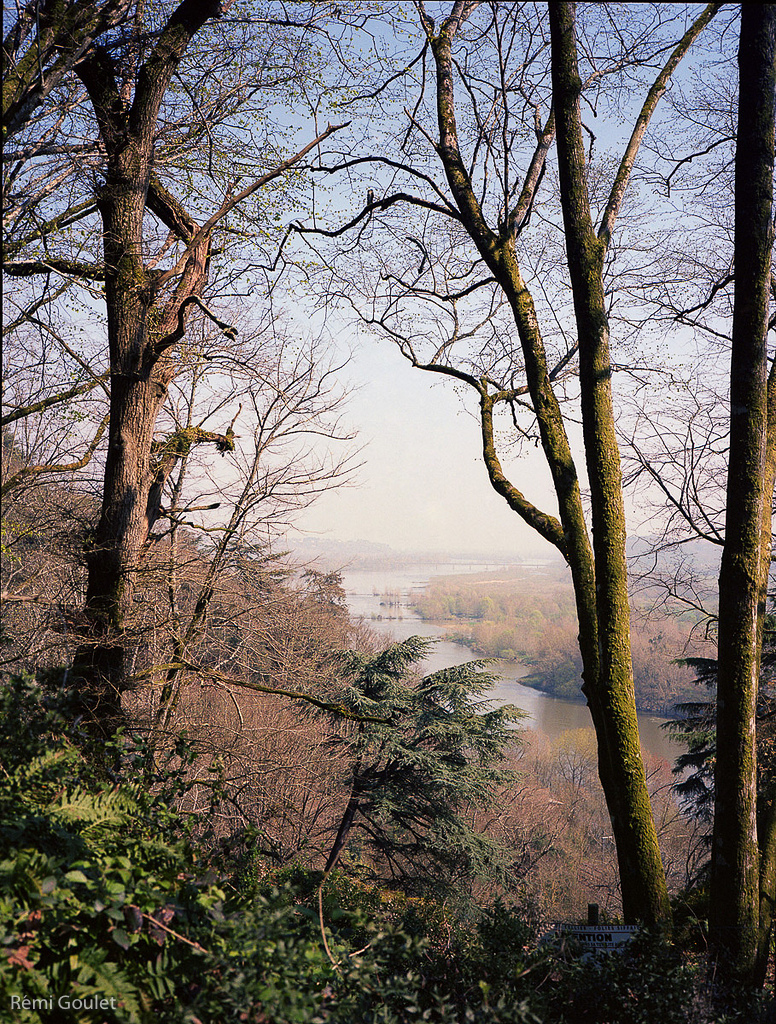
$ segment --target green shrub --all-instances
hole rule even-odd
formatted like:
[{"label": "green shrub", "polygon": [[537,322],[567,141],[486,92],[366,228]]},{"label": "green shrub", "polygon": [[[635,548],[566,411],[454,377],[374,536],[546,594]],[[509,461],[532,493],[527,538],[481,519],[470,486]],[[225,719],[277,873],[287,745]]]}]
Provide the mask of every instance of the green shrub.
[{"label": "green shrub", "polygon": [[200,852],[174,802],[184,790],[188,752],[179,746],[170,765],[155,765],[145,747],[122,738],[96,753],[81,733],[68,694],[48,693],[28,680],[14,679],[0,691],[0,1006],[10,1008],[18,1024],[54,1024],[64,1018],[59,999],[68,999],[78,1024],[219,1024],[235,1020],[265,1024],[565,1024],[751,1024],[768,1020],[766,1003],[747,994],[710,991],[701,970],[657,938],[640,936],[624,952],[580,961],[553,945],[537,945],[527,910],[496,903],[475,919],[457,915],[450,900],[387,890],[362,877],[357,865],[345,865],[330,874],[317,901],[323,874],[299,866],[266,872],[253,855],[223,865],[223,878],[213,872],[216,859]]},{"label": "green shrub", "polygon": [[673,1024],[756,1024],[772,1020],[764,996],[750,992],[716,990],[706,975],[706,966],[702,958],[688,959],[661,936],[645,932],[636,936],[621,952],[599,954],[583,958],[565,959],[561,952],[557,956],[544,1019],[561,1024]]},{"label": "green shrub", "polygon": [[[81,1019],[136,1022],[147,1018],[153,1006],[174,996],[176,983],[202,956],[194,943],[176,937],[203,925],[217,910],[224,893],[194,881],[194,857],[182,822],[170,807],[165,793],[150,794],[143,779],[146,751],[129,748],[121,739],[96,762],[89,757],[76,723],[67,719],[68,694],[49,695],[26,679],[13,679],[0,693],[0,740],[5,755],[0,810],[0,1002],[17,1007],[20,1020],[61,1020],[60,1000],[107,1000],[111,1005],[83,1013]],[[134,781],[104,775],[107,762]],[[24,1011],[24,1000],[41,1000],[35,1010]],[[169,772],[165,780],[175,790],[177,775]]]}]

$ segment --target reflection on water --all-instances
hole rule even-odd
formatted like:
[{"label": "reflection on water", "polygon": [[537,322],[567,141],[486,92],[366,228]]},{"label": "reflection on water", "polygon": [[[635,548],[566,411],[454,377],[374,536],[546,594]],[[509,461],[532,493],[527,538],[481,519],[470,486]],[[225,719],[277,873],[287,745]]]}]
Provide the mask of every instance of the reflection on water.
[{"label": "reflection on water", "polygon": [[[433,577],[500,570],[504,565],[470,562],[454,562],[405,567],[397,570],[346,570],[341,574],[351,614],[364,618],[373,629],[391,639],[402,640],[413,635],[432,638],[445,637],[445,628],[420,619],[409,607],[410,593],[424,588]],[[491,670],[500,677],[493,687],[494,702],[515,704],[528,715],[527,724],[554,739],[569,730],[592,729],[588,710],[584,703],[563,700],[522,685],[518,682],[529,671],[518,663],[495,660]],[[642,745],[646,752],[673,761],[679,751],[662,725],[666,720],[656,716],[639,714],[639,726]],[[441,639],[433,647],[423,667],[427,673],[474,659],[472,651],[464,645]]]}]

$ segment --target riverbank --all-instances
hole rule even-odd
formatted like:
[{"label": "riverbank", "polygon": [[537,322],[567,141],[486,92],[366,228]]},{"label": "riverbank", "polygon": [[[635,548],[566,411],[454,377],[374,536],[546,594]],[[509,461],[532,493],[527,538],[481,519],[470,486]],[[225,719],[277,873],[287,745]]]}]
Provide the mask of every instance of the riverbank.
[{"label": "riverbank", "polygon": [[[582,667],[577,640],[578,627],[573,591],[565,573],[553,565],[541,567],[514,566],[509,572],[483,572],[468,578],[457,575],[434,578],[412,597],[412,611],[425,623],[432,623],[447,640],[468,648],[475,657],[494,658],[523,666],[522,683],[558,698],[581,702],[580,683]],[[637,605],[630,629],[637,707],[641,712],[671,718],[677,717],[676,705],[700,698],[691,670],[677,661],[687,653],[688,638],[695,623],[680,617],[647,617]]]},{"label": "riverbank", "polygon": [[[420,597],[439,584],[455,579],[469,587],[479,585],[487,577],[513,582],[525,573],[530,581],[548,573],[546,564],[511,566],[472,562],[467,565],[440,563],[390,569],[347,569],[342,572],[342,581],[351,615],[362,620],[387,639],[403,640],[414,634],[434,639],[435,643],[423,667],[428,673],[484,656],[493,660],[492,670],[498,677],[491,694],[495,704],[515,704],[527,714],[526,724],[555,742],[569,732],[592,733],[589,711],[579,692],[579,672],[575,676],[573,692],[566,695],[553,694],[534,686],[525,685],[532,667],[514,658],[510,660],[479,651],[451,636],[453,626],[463,632],[463,620],[446,623],[420,617],[417,608]],[[643,710],[638,716],[643,747],[646,751],[671,763],[677,755],[678,748],[664,727],[668,717]]]}]

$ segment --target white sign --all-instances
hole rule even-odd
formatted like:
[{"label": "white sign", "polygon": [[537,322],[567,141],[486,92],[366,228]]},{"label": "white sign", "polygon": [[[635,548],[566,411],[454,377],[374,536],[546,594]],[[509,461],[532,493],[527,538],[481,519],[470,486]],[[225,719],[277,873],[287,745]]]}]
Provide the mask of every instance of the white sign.
[{"label": "white sign", "polygon": [[618,948],[629,942],[638,930],[638,926],[623,926],[556,924],[555,929],[556,936],[570,939],[590,951],[610,951]]}]

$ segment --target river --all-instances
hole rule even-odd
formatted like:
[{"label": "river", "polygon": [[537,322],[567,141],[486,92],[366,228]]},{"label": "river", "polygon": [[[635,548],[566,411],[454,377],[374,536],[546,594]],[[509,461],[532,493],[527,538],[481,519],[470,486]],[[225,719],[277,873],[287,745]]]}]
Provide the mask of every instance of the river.
[{"label": "river", "polygon": [[[443,638],[447,631],[445,626],[420,619],[410,608],[410,592],[423,589],[434,577],[503,570],[504,564],[457,561],[403,567],[399,569],[344,569],[342,579],[351,614],[365,619],[373,629],[389,638],[401,640],[413,635],[435,638]],[[517,662],[497,660],[491,670],[500,677],[493,688],[493,702],[513,704],[527,713],[526,724],[554,739],[570,730],[583,729],[592,731],[589,712],[584,703],[560,699],[523,685],[519,681],[529,671]],[[672,761],[680,750],[662,726],[666,720],[653,715],[638,714],[642,746],[647,753]],[[443,639],[438,639],[424,665],[424,671],[429,672],[471,660],[475,657],[469,647]]]}]

